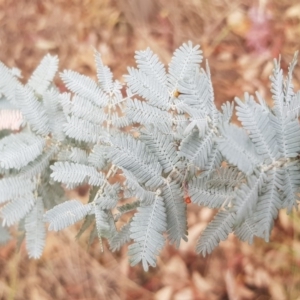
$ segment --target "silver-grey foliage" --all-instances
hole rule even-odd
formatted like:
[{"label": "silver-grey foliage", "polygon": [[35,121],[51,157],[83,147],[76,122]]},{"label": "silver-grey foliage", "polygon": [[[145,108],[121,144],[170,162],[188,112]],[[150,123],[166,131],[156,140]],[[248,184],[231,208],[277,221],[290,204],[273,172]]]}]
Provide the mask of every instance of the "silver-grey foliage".
[{"label": "silver-grey foliage", "polygon": [[[300,128],[298,119],[300,108],[300,92],[293,92],[292,73],[296,63],[296,54],[289,67],[288,74],[285,79],[278,60],[274,60],[274,69],[270,79],[274,106],[270,108],[260,94],[256,93],[257,101],[246,92],[243,99],[235,98],[235,110],[242,127],[230,123],[234,110],[234,102],[222,104],[221,112],[216,107],[208,62],[201,69],[202,55],[200,48],[189,42],[176,49],[167,70],[156,55],[148,48],[135,54],[137,68],[130,67],[125,77],[126,89],[118,81],[114,81],[110,69],[103,64],[100,54],[95,51],[97,82],[74,71],[66,70],[59,75],[71,93],[60,93],[53,80],[58,67],[58,57],[46,55],[26,85],[20,84],[18,73],[0,63],[0,117],[9,110],[22,112],[23,119],[18,133],[9,129],[14,127],[7,124],[8,130],[0,132],[0,215],[2,222],[0,229],[0,243],[6,242],[10,237],[6,227],[19,222],[25,232],[27,249],[30,257],[37,258],[41,256],[44,247],[46,234],[43,222],[49,222],[49,230],[59,231],[79,221],[84,220],[77,237],[90,227],[90,243],[97,235],[102,246],[102,238],[108,239],[111,251],[119,250],[124,244],[132,242],[128,250],[132,266],[141,262],[145,271],[156,264],[156,258],[166,242],[179,247],[181,240],[187,241],[188,232],[185,197],[189,197],[194,204],[220,210],[198,239],[196,251],[205,256],[232,232],[240,239],[252,243],[255,237],[261,237],[268,241],[279,210],[286,207],[288,213],[298,206],[300,179]],[[62,187],[71,188],[84,184],[90,185],[89,201],[84,204],[79,198],[66,201]]]}]

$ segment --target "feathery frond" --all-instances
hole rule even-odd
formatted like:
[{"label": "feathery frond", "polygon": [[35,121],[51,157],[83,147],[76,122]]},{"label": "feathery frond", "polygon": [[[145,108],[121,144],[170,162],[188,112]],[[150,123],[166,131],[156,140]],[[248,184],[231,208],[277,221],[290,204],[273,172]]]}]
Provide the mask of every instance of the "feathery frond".
[{"label": "feathery frond", "polygon": [[193,46],[190,40],[187,44],[185,43],[174,52],[173,56],[168,69],[169,73],[167,76],[168,83],[167,83],[169,91],[173,92],[177,89],[179,81],[185,78],[190,76],[191,72],[194,72],[196,68],[199,68],[199,65],[202,61],[202,51],[198,49],[201,47],[199,45]]},{"label": "feathery frond", "polygon": [[280,191],[284,189],[284,185],[283,170],[278,168],[274,168],[267,172],[268,180],[262,195],[259,197],[254,214],[256,223],[256,235],[259,237],[264,238],[267,243],[269,241],[270,233],[273,228],[274,224],[274,219],[277,217],[279,209],[282,207],[282,197]]},{"label": "feathery frond", "polygon": [[36,133],[44,136],[49,134],[50,130],[49,125],[49,121],[45,109],[42,104],[36,97],[33,92],[28,86],[24,86],[19,83],[16,88],[15,97],[17,108],[19,108],[23,115]]},{"label": "feathery frond", "polygon": [[31,76],[27,84],[30,87],[39,94],[42,95],[46,90],[49,86],[53,79],[57,71],[58,67],[58,57],[47,54],[42,60]]},{"label": "feathery frond", "polygon": [[210,152],[211,153],[215,136],[214,132],[211,129],[204,137],[200,138],[198,131],[195,131],[182,140],[182,142],[180,146],[180,150],[179,155],[188,159],[192,163],[199,167],[200,169],[204,169],[208,161]]},{"label": "feathery frond", "polygon": [[153,53],[150,49],[150,48],[145,49],[147,50],[140,51],[136,51],[135,60],[136,58],[137,65],[140,70],[145,74],[152,77],[156,78],[158,82],[160,82],[164,87],[166,84],[167,80],[166,71],[164,66],[160,61],[157,55]]},{"label": "feathery frond", "polygon": [[235,214],[227,211],[220,211],[210,223],[202,233],[198,242],[196,246],[196,252],[201,253],[204,257],[212,252],[217,245],[222,241],[226,240],[228,236],[232,231],[235,220]]},{"label": "feathery frond", "polygon": [[221,188],[225,187],[230,188],[238,187],[245,179],[245,175],[238,170],[237,168],[231,167],[222,167],[220,168],[215,168],[214,172],[211,173],[209,178],[207,178],[206,185],[209,188]]},{"label": "feathery frond", "polygon": [[0,63],[0,93],[4,95],[8,100],[15,104],[15,95],[17,86],[19,83],[18,79],[14,75],[11,69],[10,69],[1,62]]},{"label": "feathery frond", "polygon": [[97,69],[97,73],[98,81],[102,89],[107,93],[111,93],[111,92],[113,89],[113,76],[110,70],[107,66],[104,66],[102,61],[101,56],[99,52],[95,51],[94,55]]},{"label": "feathery frond", "polygon": [[229,201],[233,199],[233,190],[224,186],[210,187],[206,183],[206,178],[193,178],[189,184],[188,188],[190,197],[193,203],[200,205],[205,206],[212,208],[219,208]]},{"label": "feathery frond", "polygon": [[160,109],[163,111],[167,111],[170,107],[169,94],[167,89],[163,86],[161,82],[156,79],[155,77],[149,76],[145,74],[140,70],[132,68],[128,68],[129,75],[125,75],[125,79],[132,93],[137,94],[142,97],[152,106]]},{"label": "feathery frond", "polygon": [[113,217],[111,213],[109,211],[101,209],[99,205],[96,204],[94,207],[95,218],[96,222],[96,226],[97,232],[100,242],[102,237],[109,239],[112,237],[116,234],[116,230]]},{"label": "feathery frond", "polygon": [[162,190],[161,196],[163,197],[166,209],[167,225],[167,229],[168,239],[170,243],[175,245],[176,248],[178,248],[180,244],[181,239],[187,242],[187,226],[186,209],[186,205],[183,198],[183,194],[181,188],[178,183],[173,182],[169,182],[171,183],[166,183]]},{"label": "feathery frond", "polygon": [[163,133],[169,133],[172,124],[172,120],[169,113],[165,111],[163,111],[144,102],[135,99],[127,102],[126,113],[127,117],[131,122],[136,123],[140,123],[146,127],[151,125],[159,128]]},{"label": "feathery frond", "polygon": [[283,89],[284,95],[284,101],[286,104],[290,103],[291,100],[294,96],[294,87],[292,81],[292,74],[295,67],[297,63],[298,51],[296,51],[292,60],[289,65],[288,72],[288,74],[284,83],[284,91]]},{"label": "feathery frond", "polygon": [[99,107],[107,106],[108,99],[107,95],[103,92],[96,82],[86,76],[80,74],[76,72],[68,70],[66,70],[60,74],[63,81],[70,90],[77,95],[87,99]]},{"label": "feathery frond", "polygon": [[128,254],[130,257],[130,262],[132,266],[136,265],[137,263],[142,262],[143,267],[145,271],[148,271],[149,265],[155,268],[156,264],[156,257],[164,246],[165,240],[163,236],[163,232],[165,232],[167,228],[166,215],[163,199],[158,195],[152,205],[148,206],[141,205],[138,209],[138,211],[133,218],[131,223],[130,230],[131,233],[130,238],[134,240],[133,244],[129,246],[128,250]]},{"label": "feathery frond", "polygon": [[106,133],[100,125],[97,125],[86,120],[77,117],[73,115],[74,116],[68,117],[67,118],[67,123],[64,124],[63,127],[65,134],[71,138],[73,138],[78,141],[81,141],[89,143],[95,143],[103,139],[106,134]]},{"label": "feathery frond", "polygon": [[91,152],[88,157],[88,161],[89,165],[93,166],[100,169],[104,168],[107,162],[107,146],[97,144],[97,145],[94,146]]},{"label": "feathery frond", "polygon": [[108,154],[113,164],[124,168],[132,173],[137,179],[140,183],[144,183],[146,187],[154,188],[159,186],[164,182],[161,176],[162,168],[158,161],[157,157],[152,154],[147,150],[146,145],[130,136],[122,134],[114,137],[112,139],[113,146]]},{"label": "feathery frond", "polygon": [[169,173],[175,166],[179,159],[179,157],[176,150],[174,141],[170,135],[166,135],[157,130],[145,130],[141,132],[140,140],[147,145],[147,149],[149,149],[151,153],[154,153],[158,158],[158,160],[161,165],[163,169],[164,173]]},{"label": "feathery frond", "polygon": [[12,134],[0,140],[0,150],[1,154],[0,161],[0,167],[2,168],[9,169],[14,168],[18,170],[25,166],[30,162],[36,159],[42,152],[45,145],[45,140],[42,138],[33,134],[28,133]]},{"label": "feathery frond", "polygon": [[125,169],[121,169],[126,179],[125,184],[125,185],[127,189],[127,194],[130,190],[130,196],[134,196],[146,204],[150,204],[154,201],[156,196],[156,192],[147,190],[145,186],[138,183],[138,179],[129,171]]},{"label": "feathery frond", "polygon": [[3,219],[3,226],[10,226],[16,223],[26,216],[26,214],[30,211],[33,206],[35,202],[33,195],[29,195],[31,196],[25,197],[15,198],[0,209],[1,218]]},{"label": "feathery frond", "polygon": [[266,176],[264,172],[257,173],[259,174],[252,175],[247,178],[247,183],[243,183],[235,192],[235,197],[233,201],[234,206],[232,210],[236,212],[236,224],[237,226],[241,225],[246,218],[252,215],[256,207],[259,197],[262,193],[262,190],[265,185],[266,180],[267,180]]},{"label": "feathery frond", "polygon": [[26,243],[26,247],[28,254],[29,258],[39,259],[42,254],[45,245],[46,231],[45,226],[43,220],[44,207],[43,202],[41,198],[37,198],[35,204],[30,212],[25,219]]},{"label": "feathery frond", "polygon": [[26,197],[31,196],[36,186],[36,183],[32,180],[28,178],[23,178],[25,179],[20,178],[17,176],[13,177],[7,177],[0,179],[0,191],[1,189],[0,198],[0,204],[18,197]]},{"label": "feathery frond", "polygon": [[49,165],[51,160],[52,160],[59,150],[59,149],[58,145],[49,145],[40,156],[39,156],[33,161],[28,164],[20,170],[20,175],[19,173],[18,177],[23,178],[34,178],[32,177],[39,175],[37,174],[42,174]]},{"label": "feathery frond", "polygon": [[91,211],[92,207],[90,204],[83,205],[80,201],[76,200],[70,200],[56,206],[52,209],[47,211],[44,216],[44,221],[49,223],[49,230],[59,231],[69,226],[74,224],[84,218]]},{"label": "feathery frond", "polygon": [[60,97],[64,109],[64,113],[67,115],[72,115],[90,122],[96,124],[101,125],[106,118],[107,117],[102,108],[100,108],[89,101],[87,99],[80,96],[76,95],[72,98],[72,100],[66,95]]},{"label": "feathery frond", "polygon": [[87,183],[91,185],[100,186],[105,182],[105,178],[103,174],[98,172],[94,167],[88,166],[83,164],[68,162],[57,162],[51,166],[52,171],[51,177],[56,181],[63,183],[67,185],[67,187],[72,187],[80,184]]},{"label": "feathery frond", "polygon": [[253,143],[255,147],[257,152],[262,158],[270,160],[274,160],[278,158],[278,148],[276,138],[276,133],[272,126],[270,126],[270,121],[269,114],[263,110],[263,108],[255,102],[253,98],[246,93],[245,92],[244,102],[237,98],[234,99],[238,105],[236,107],[238,119],[240,120],[244,128],[249,132],[249,136]]},{"label": "feathery frond", "polygon": [[260,163],[260,158],[257,154],[253,144],[246,132],[246,131],[232,124],[225,124],[220,125],[220,133],[221,135],[217,142],[218,148],[222,154],[228,161],[230,163],[236,166],[243,172],[246,174],[251,174],[256,166],[256,165]]},{"label": "feathery frond", "polygon": [[110,250],[114,252],[117,251],[119,251],[122,246],[127,243],[131,240],[130,235],[131,234],[130,229],[131,223],[130,225],[130,222],[121,227],[120,231],[119,231],[109,239]]}]

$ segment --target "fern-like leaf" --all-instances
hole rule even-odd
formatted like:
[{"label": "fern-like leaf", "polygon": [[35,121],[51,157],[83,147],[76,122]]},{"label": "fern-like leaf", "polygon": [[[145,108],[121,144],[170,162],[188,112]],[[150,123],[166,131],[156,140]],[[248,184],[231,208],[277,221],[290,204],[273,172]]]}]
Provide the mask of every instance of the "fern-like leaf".
[{"label": "fern-like leaf", "polygon": [[39,259],[42,254],[45,244],[46,233],[45,226],[43,220],[44,207],[43,202],[41,198],[37,198],[36,202],[29,214],[26,216],[25,220],[26,242],[26,246],[29,258]]},{"label": "fern-like leaf", "polygon": [[107,147],[103,145],[98,145],[98,144],[94,146],[91,152],[88,157],[88,161],[89,165],[93,166],[100,169],[104,168],[104,167],[107,163]]},{"label": "fern-like leaf", "polygon": [[114,208],[116,206],[119,199],[118,194],[120,190],[120,188],[119,184],[111,185],[107,183],[102,194],[94,200],[98,207],[105,210],[106,208],[106,210]]},{"label": "fern-like leaf", "polygon": [[63,109],[59,100],[60,96],[59,92],[58,90],[54,88],[50,88],[43,93],[43,102],[48,119],[48,125],[50,129],[51,135],[57,140],[62,141],[66,139],[65,135],[63,131],[63,125],[66,121],[66,117],[63,112]]},{"label": "fern-like leaf", "polygon": [[19,197],[27,197],[33,194],[34,189],[35,191],[36,183],[30,179],[26,178],[23,179],[18,177],[8,177],[6,178],[2,178],[0,181],[0,203],[3,203],[12,199]]},{"label": "fern-like leaf", "polygon": [[154,77],[145,74],[140,70],[132,68],[128,68],[129,75],[125,75],[125,79],[129,87],[132,92],[137,94],[145,99],[151,105],[164,111],[168,110],[170,107],[169,94],[167,89]]},{"label": "fern-like leaf", "polygon": [[29,87],[19,84],[16,89],[16,102],[17,106],[21,111],[23,115],[28,122],[32,127],[32,128],[37,134],[46,135],[50,132],[49,121],[44,107],[41,102],[39,102],[34,93]]},{"label": "fern-like leaf", "polygon": [[192,163],[199,167],[200,169],[204,169],[209,159],[209,154],[211,153],[215,136],[214,132],[211,130],[202,138],[200,137],[198,131],[193,132],[181,141],[180,150],[179,155],[188,159]]},{"label": "fern-like leaf", "polygon": [[99,186],[105,183],[105,178],[103,174],[98,172],[94,167],[88,166],[82,164],[69,162],[57,162],[51,166],[52,172],[51,176],[54,180],[65,184],[71,187],[74,185],[79,185],[88,182],[90,185]]},{"label": "fern-like leaf", "polygon": [[132,220],[130,228],[131,233],[130,237],[134,240],[133,244],[129,246],[128,251],[130,258],[130,262],[132,266],[136,265],[137,263],[142,262],[143,267],[145,271],[148,271],[149,265],[155,267],[156,265],[156,257],[159,253],[159,251],[163,248],[165,241],[163,234],[167,227],[166,218],[166,211],[162,197],[157,196],[155,200],[152,205],[148,206],[140,206],[137,213],[135,215]]},{"label": "fern-like leaf", "polygon": [[144,183],[147,187],[154,188],[159,186],[162,184],[163,180],[161,176],[162,168],[158,161],[157,157],[152,154],[147,150],[146,145],[139,141],[128,135],[118,135],[112,139],[114,147],[111,147],[111,151],[109,152],[109,156],[112,161],[115,165],[120,166],[124,168],[134,174],[134,175],[140,183]]},{"label": "fern-like leaf", "polygon": [[100,242],[102,237],[109,239],[115,235],[116,234],[116,230],[114,222],[114,220],[110,211],[105,210],[101,209],[99,205],[96,204],[94,207],[95,218],[96,222],[96,226],[97,232]]},{"label": "fern-like leaf", "polygon": [[106,136],[106,132],[104,131],[100,125],[97,125],[86,120],[77,117],[73,115],[73,116],[67,118],[67,123],[64,124],[63,128],[66,135],[77,140],[77,141],[81,141],[89,143],[95,143],[99,141],[105,137]]},{"label": "fern-like leaf", "polygon": [[220,128],[221,137],[217,140],[218,148],[222,154],[228,161],[230,163],[236,166],[243,172],[246,174],[251,174],[256,166],[260,161],[260,159],[256,152],[253,144],[244,130],[232,124],[225,124]]},{"label": "fern-like leaf", "polygon": [[246,218],[252,215],[256,208],[259,196],[262,192],[262,190],[265,185],[265,181],[267,180],[266,176],[264,172],[259,173],[248,177],[247,184],[242,184],[235,192],[234,207],[233,209],[236,213],[236,224],[237,226],[241,225]]},{"label": "fern-like leaf", "polygon": [[296,94],[287,105],[286,108],[286,112],[287,116],[293,117],[294,118],[298,118],[300,113],[300,92],[299,90]]},{"label": "fern-like leaf", "polygon": [[119,212],[119,213],[114,215],[114,220],[117,222],[120,218],[123,215],[127,213],[137,209],[140,205],[140,201],[138,200],[133,202],[127,203],[121,206],[118,206],[117,209]]},{"label": "fern-like leaf", "polygon": [[32,178],[37,175],[39,174],[43,174],[46,169],[49,165],[51,160],[52,160],[59,150],[59,149],[58,145],[49,145],[44,151],[44,153],[39,156],[33,161],[31,162],[20,170],[18,177],[23,178]]},{"label": "fern-like leaf", "polygon": [[256,235],[259,237],[264,238],[267,243],[269,241],[270,233],[273,228],[274,224],[274,219],[278,216],[278,212],[282,205],[282,197],[280,191],[285,189],[283,185],[284,181],[284,171],[278,168],[273,168],[267,172],[268,177],[268,181],[263,194],[259,197],[258,201],[254,215],[256,223]]},{"label": "fern-like leaf", "polygon": [[203,51],[199,50],[200,46],[193,46],[190,40],[187,44],[185,43],[174,52],[172,59],[169,65],[169,73],[167,76],[168,83],[168,88],[172,95],[178,86],[178,82],[186,77],[190,76],[191,72],[192,72],[197,68],[199,68],[199,65],[202,61],[202,52]]},{"label": "fern-like leaf", "polygon": [[80,201],[76,200],[70,200],[56,206],[52,209],[47,211],[44,215],[44,221],[49,223],[49,230],[59,231],[71,225],[72,225],[81,220],[90,212],[92,208],[90,204],[84,205]]},{"label": "fern-like leaf", "polygon": [[126,115],[129,120],[133,123],[139,123],[147,127],[154,126],[158,128],[164,133],[169,133],[171,129],[172,121],[169,112],[163,111],[144,102],[135,99],[127,102],[128,105],[126,109]]},{"label": "fern-like leaf", "polygon": [[179,159],[176,148],[175,149],[175,144],[171,136],[163,134],[157,130],[151,131],[144,130],[140,137],[141,141],[145,143],[150,152],[155,154],[158,158],[159,162],[163,169],[164,173],[169,173],[175,166]]},{"label": "fern-like leaf", "polygon": [[233,193],[232,189],[220,186],[219,187],[215,187],[207,188],[210,186],[206,185],[207,179],[205,178],[193,178],[189,183],[188,189],[190,198],[192,202],[202,206],[206,206],[212,208],[220,208],[226,203],[233,199]]},{"label": "fern-like leaf", "polygon": [[80,96],[76,95],[75,94],[71,101],[69,94],[65,94],[60,96],[60,98],[64,111],[65,115],[72,115],[90,122],[96,125],[96,124],[101,125],[103,121],[107,118],[107,116],[102,108],[100,108],[89,101],[87,99]]},{"label": "fern-like leaf", "polygon": [[45,145],[45,140],[38,136],[28,133],[19,133],[10,135],[0,140],[0,150],[1,154],[0,161],[0,167],[7,169],[14,168],[18,170],[25,166],[30,162],[36,159],[42,152]]},{"label": "fern-like leaf", "polygon": [[1,62],[0,63],[0,92],[3,93],[8,100],[15,104],[16,103],[15,98],[16,89],[19,82],[16,77],[16,76],[13,75],[12,70],[7,67]]},{"label": "fern-like leaf", "polygon": [[113,89],[113,76],[109,68],[109,67],[103,65],[103,64],[100,53],[96,51],[95,50],[95,55],[94,53],[97,70],[97,73],[98,81],[101,87],[105,92],[109,94]]},{"label": "fern-like leaf", "polygon": [[276,138],[278,143],[278,147],[281,155],[289,158],[298,156],[300,152],[300,128],[299,121],[292,116],[285,116],[284,113],[281,115],[277,114],[276,116],[272,115],[271,116],[272,125],[276,131]]},{"label": "fern-like leaf", "polygon": [[80,74],[76,72],[68,70],[66,70],[60,74],[61,78],[68,88],[70,90],[79,96],[87,99],[96,105],[100,107],[106,106],[108,101],[108,97],[94,81],[88,77]]},{"label": "fern-like leaf", "polygon": [[274,108],[277,112],[281,114],[283,109],[284,102],[283,83],[283,73],[281,68],[280,67],[280,59],[278,60],[274,59],[274,64],[273,73],[270,77],[271,85],[272,98],[274,102]]},{"label": "fern-like leaf", "polygon": [[42,135],[46,135],[50,132],[49,121],[44,107],[40,101],[36,97],[33,92],[28,86],[24,86],[18,83],[16,90],[16,102],[17,106],[21,111],[23,115],[36,133]]},{"label": "fern-like leaf", "polygon": [[53,79],[57,71],[58,67],[58,57],[47,54],[42,60],[31,76],[27,84],[30,87],[39,94],[42,95],[46,90],[49,86]]},{"label": "fern-like leaf", "polygon": [[255,217],[253,214],[252,216],[247,218],[242,224],[235,229],[234,233],[240,240],[245,242],[247,241],[250,245],[253,244],[254,237],[256,234],[256,224]]},{"label": "fern-like leaf", "polygon": [[167,81],[166,71],[164,66],[160,61],[157,55],[153,53],[150,49],[150,48],[145,49],[147,50],[141,51],[136,51],[135,60],[136,58],[137,65],[140,70],[145,74],[149,76],[151,76],[157,79],[157,81],[161,82],[162,85],[165,86]]},{"label": "fern-like leaf", "polygon": [[1,217],[3,220],[3,226],[10,226],[16,223],[26,216],[26,214],[30,211],[33,206],[35,202],[35,201],[32,194],[30,198],[30,196],[26,197],[15,198],[11,201],[1,208],[0,213],[1,213]]},{"label": "fern-like leaf", "polygon": [[82,164],[86,164],[88,161],[88,155],[87,151],[84,150],[80,148],[76,147],[72,147],[70,153],[69,159],[73,162]]},{"label": "fern-like leaf", "polygon": [[265,111],[263,107],[257,104],[252,97],[245,93],[245,102],[242,102],[239,98],[234,98],[238,105],[236,108],[237,112],[238,119],[241,121],[244,128],[249,131],[249,136],[255,146],[257,153],[262,157],[269,160],[273,160],[278,158],[278,148],[276,138],[276,132],[270,124],[269,113]]},{"label": "fern-like leaf", "polygon": [[178,248],[180,244],[181,239],[187,242],[187,228],[186,209],[186,205],[183,198],[183,194],[181,188],[179,184],[174,182],[170,182],[165,185],[162,190],[162,196],[164,200],[166,209],[167,223],[167,227],[168,239],[170,243],[175,245],[176,248]]},{"label": "fern-like leaf", "polygon": [[294,96],[294,89],[292,79],[293,76],[292,75],[294,69],[297,63],[298,51],[296,51],[292,60],[289,65],[288,72],[284,85],[284,91],[283,89],[284,95],[284,102],[288,104]]},{"label": "fern-like leaf", "polygon": [[114,252],[117,251],[119,251],[122,246],[127,243],[131,240],[130,235],[131,234],[130,229],[131,223],[130,225],[130,222],[121,227],[120,231],[116,232],[109,240],[110,250]]},{"label": "fern-like leaf", "polygon": [[122,169],[123,173],[126,178],[125,184],[128,197],[135,197],[137,198],[146,204],[150,205],[154,201],[156,196],[156,192],[147,190],[145,186],[139,184],[137,178],[130,172],[125,169]]},{"label": "fern-like leaf", "polygon": [[217,245],[222,241],[226,240],[229,234],[233,229],[233,225],[235,221],[235,214],[227,211],[220,211],[215,217],[212,222],[211,221],[201,235],[196,246],[196,252],[201,253],[204,257],[212,252]]},{"label": "fern-like leaf", "polygon": [[223,157],[220,151],[216,142],[214,142],[213,145],[211,152],[205,165],[202,169],[203,171],[200,175],[200,177],[209,177],[214,170],[220,167],[223,159]]},{"label": "fern-like leaf", "polygon": [[231,167],[222,167],[220,168],[216,168],[211,174],[211,175],[206,182],[206,186],[209,188],[232,188],[240,186],[240,185],[245,179],[245,175],[238,170],[237,168]]}]

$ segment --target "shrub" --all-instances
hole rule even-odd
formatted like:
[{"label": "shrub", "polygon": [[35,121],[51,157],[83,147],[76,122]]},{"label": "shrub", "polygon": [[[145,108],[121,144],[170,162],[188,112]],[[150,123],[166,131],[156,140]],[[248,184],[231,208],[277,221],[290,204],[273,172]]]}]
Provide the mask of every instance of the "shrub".
[{"label": "shrub", "polygon": [[[268,241],[279,209],[287,209],[288,213],[297,207],[300,173],[299,155],[300,149],[300,129],[298,118],[300,103],[300,93],[293,92],[292,73],[296,63],[296,54],[284,79],[279,60],[274,60],[273,74],[270,78],[274,106],[270,108],[260,94],[256,93],[257,101],[246,92],[243,100],[236,98],[236,114],[243,127],[231,123],[235,103],[224,103],[220,111],[216,108],[208,63],[201,69],[202,55],[200,47],[188,42],[175,51],[167,71],[158,58],[150,49],[135,52],[137,68],[129,68],[125,80],[126,93],[121,83],[113,80],[113,76],[109,68],[103,65],[100,54],[95,52],[98,82],[74,71],[66,70],[59,75],[71,93],[61,93],[53,82],[58,66],[58,57],[46,55],[25,86],[19,82],[19,72],[0,63],[0,126],[1,130],[0,149],[0,195],[2,226],[0,230],[0,242],[4,243],[10,238],[6,227],[17,223],[26,236],[26,247],[30,257],[37,258],[41,256],[44,246],[46,234],[44,221],[49,223],[49,230],[59,231],[79,221],[84,220],[78,236],[91,227],[91,240],[98,236],[99,240],[107,239],[112,251],[120,249],[123,244],[130,242],[128,253],[132,265],[142,262],[144,270],[156,265],[156,258],[166,241],[179,247],[181,240],[187,241],[188,230],[187,226],[186,205],[191,203],[219,210],[214,219],[202,233],[197,244],[196,251],[204,256],[212,252],[214,248],[232,232],[240,239],[252,243],[255,236],[263,238]],[[87,183],[90,187],[88,204],[77,199],[66,200],[62,186],[71,189]]]}]

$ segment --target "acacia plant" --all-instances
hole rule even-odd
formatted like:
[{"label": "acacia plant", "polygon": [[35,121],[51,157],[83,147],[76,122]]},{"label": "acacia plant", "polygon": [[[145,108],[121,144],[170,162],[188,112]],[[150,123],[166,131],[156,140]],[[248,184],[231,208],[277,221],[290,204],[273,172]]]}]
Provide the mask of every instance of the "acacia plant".
[{"label": "acacia plant", "polygon": [[[297,205],[300,180],[300,128],[298,118],[300,103],[300,92],[294,93],[292,81],[292,72],[296,64],[296,54],[284,79],[279,60],[274,60],[273,74],[270,78],[274,106],[270,108],[260,94],[256,94],[257,101],[246,92],[243,99],[235,98],[235,110],[242,128],[230,122],[234,111],[234,103],[227,102],[218,110],[215,105],[213,88],[208,63],[202,69],[202,50],[188,41],[175,51],[167,70],[150,49],[135,52],[137,68],[128,68],[128,73],[125,77],[125,87],[114,79],[109,67],[104,66],[99,53],[95,51],[95,60],[97,71],[97,82],[84,75],[66,69],[59,75],[70,92],[62,94],[52,81],[58,69],[58,57],[46,55],[25,85],[19,81],[20,73],[17,69],[10,69],[0,62],[0,197],[2,225],[0,229],[0,242],[5,243],[9,238],[8,227],[17,223],[26,240],[26,247],[30,257],[39,258],[43,251],[46,236],[45,223],[49,223],[49,230],[59,231],[79,221],[84,220],[77,236],[90,229],[90,242],[98,236],[99,240],[107,239],[111,250],[115,251],[129,242],[128,253],[132,265],[142,262],[144,270],[156,265],[156,258],[166,241],[179,247],[181,240],[187,241],[188,232],[186,207],[188,202],[218,210],[217,214],[201,235],[197,244],[196,251],[204,256],[212,252],[214,248],[232,232],[240,239],[252,243],[255,236],[269,240],[279,209],[287,209],[288,214]],[[63,188],[72,189],[84,184],[90,185],[88,203],[76,199],[67,200]]]}]

